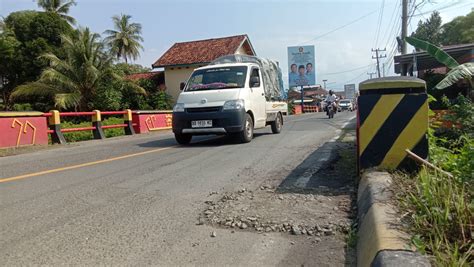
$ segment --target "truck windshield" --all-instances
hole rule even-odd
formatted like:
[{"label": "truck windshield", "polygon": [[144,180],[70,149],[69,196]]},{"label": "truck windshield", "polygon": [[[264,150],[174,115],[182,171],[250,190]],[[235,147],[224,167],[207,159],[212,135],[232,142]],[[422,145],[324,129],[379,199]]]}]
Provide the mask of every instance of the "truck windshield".
[{"label": "truck windshield", "polygon": [[246,78],[247,66],[237,66],[235,67],[222,67],[209,69],[199,70],[195,71],[190,78],[185,91],[211,90],[216,89],[239,88],[245,87],[244,86]]}]

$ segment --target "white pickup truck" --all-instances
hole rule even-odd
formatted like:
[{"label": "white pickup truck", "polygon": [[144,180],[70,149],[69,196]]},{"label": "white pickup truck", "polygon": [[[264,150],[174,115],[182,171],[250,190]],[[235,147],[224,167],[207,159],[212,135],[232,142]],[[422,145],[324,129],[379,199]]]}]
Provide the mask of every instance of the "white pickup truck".
[{"label": "white pickup truck", "polygon": [[216,61],[207,66],[199,68],[194,71],[181,92],[173,109],[172,127],[176,141],[180,144],[189,144],[193,135],[206,135],[210,134],[225,135],[235,135],[241,142],[246,143],[252,141],[254,130],[271,125],[272,133],[280,133],[283,123],[283,114],[287,114],[287,103],[283,101],[278,101],[282,93],[281,73],[276,63],[268,60],[263,60],[255,57],[232,55]]}]

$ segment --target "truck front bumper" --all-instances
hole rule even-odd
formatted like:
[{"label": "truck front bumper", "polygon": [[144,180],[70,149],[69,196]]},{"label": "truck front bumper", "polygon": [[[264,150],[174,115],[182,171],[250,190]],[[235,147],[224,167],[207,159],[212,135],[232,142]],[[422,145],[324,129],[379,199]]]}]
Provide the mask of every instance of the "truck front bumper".
[{"label": "truck front bumper", "polygon": [[[245,109],[235,110],[229,110],[223,111],[221,106],[218,111],[212,112],[191,112],[187,109],[183,112],[173,112],[172,128],[174,133],[181,134],[203,135],[214,134],[227,134],[240,132],[244,130],[245,118]],[[193,121],[197,121],[200,120],[212,120],[212,127],[192,128],[191,123]]]}]

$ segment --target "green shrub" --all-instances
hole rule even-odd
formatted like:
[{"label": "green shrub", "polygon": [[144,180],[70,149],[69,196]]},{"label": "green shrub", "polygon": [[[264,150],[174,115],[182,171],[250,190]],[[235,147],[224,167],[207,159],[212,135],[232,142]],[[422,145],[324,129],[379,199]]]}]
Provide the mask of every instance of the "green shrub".
[{"label": "green shrub", "polygon": [[13,110],[16,111],[33,111],[33,108],[31,104],[27,103],[23,103],[21,104],[14,104],[13,106]]},{"label": "green shrub", "polygon": [[293,101],[288,101],[288,114],[290,115],[294,114],[293,113],[294,104]]},{"label": "green shrub", "polygon": [[459,131],[460,135],[467,134],[472,138],[474,138],[474,104],[467,98],[461,95],[459,95],[454,102],[454,104],[450,106],[449,110],[452,112],[450,115],[446,115],[446,119],[451,120],[454,124],[459,125],[459,128],[455,128],[452,130]]},{"label": "green shrub", "polygon": [[173,108],[172,105],[173,102],[172,97],[165,92],[163,91],[158,91],[149,95],[149,102],[148,102],[152,108],[159,110],[170,110]]},{"label": "green shrub", "polygon": [[[92,131],[81,131],[77,132],[72,132],[64,133],[65,138],[67,142],[75,142],[88,140],[92,140],[93,136]],[[88,127],[92,126],[92,123],[88,121],[82,122],[77,123],[77,122],[70,121],[68,122],[62,122],[61,125],[62,129],[69,128],[73,128]],[[104,129],[105,136],[108,138],[118,136],[124,135],[124,128],[113,128],[111,129]],[[123,124],[123,119],[115,117],[110,117],[103,120],[101,125]]]},{"label": "green shrub", "polygon": [[94,101],[93,105],[95,109],[106,111],[114,111],[122,109],[122,98],[123,96],[120,90],[120,85],[116,82],[112,82],[106,85],[101,85],[98,89]]}]

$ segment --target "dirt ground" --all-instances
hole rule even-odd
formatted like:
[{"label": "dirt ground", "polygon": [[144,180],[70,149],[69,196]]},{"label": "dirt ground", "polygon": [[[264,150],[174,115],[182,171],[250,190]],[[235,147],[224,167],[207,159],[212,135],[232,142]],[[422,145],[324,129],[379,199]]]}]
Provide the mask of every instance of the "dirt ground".
[{"label": "dirt ground", "polygon": [[[354,132],[345,132],[339,140],[324,145],[312,154],[283,180],[271,177],[266,179],[256,188],[243,188],[235,192],[220,193],[217,201],[206,201],[207,207],[202,213],[197,224],[204,224],[231,231],[248,231],[256,234],[271,235],[291,235],[292,239],[297,238],[303,240],[312,246],[329,259],[328,266],[355,266],[355,230],[356,202],[357,174],[356,176]],[[345,249],[345,259],[331,256],[336,248]],[[211,191],[210,195],[219,194]]]}]

